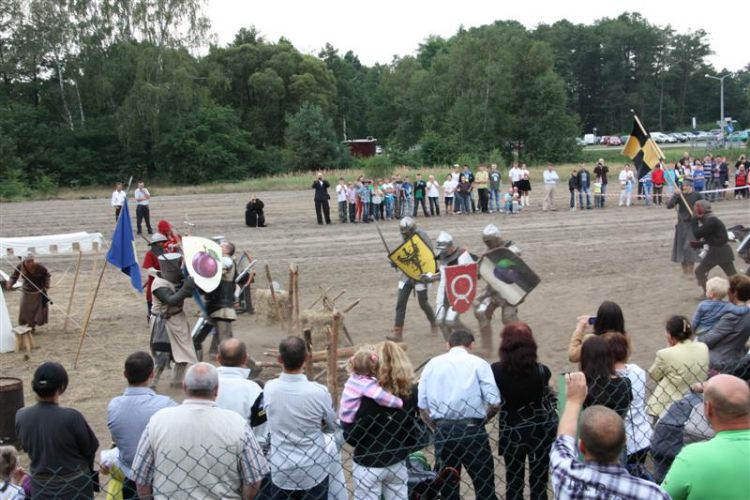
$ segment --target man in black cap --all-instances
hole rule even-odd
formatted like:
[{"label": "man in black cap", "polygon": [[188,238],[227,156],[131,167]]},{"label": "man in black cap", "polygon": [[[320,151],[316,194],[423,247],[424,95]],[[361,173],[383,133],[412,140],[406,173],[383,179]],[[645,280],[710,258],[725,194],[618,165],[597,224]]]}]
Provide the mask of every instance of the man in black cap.
[{"label": "man in black cap", "polygon": [[671,261],[681,264],[684,276],[690,278],[692,277],[694,266],[699,259],[697,251],[689,244],[693,240],[691,228],[691,214],[693,207],[697,201],[703,199],[702,195],[693,189],[693,180],[689,177],[684,177],[681,189],[682,193],[676,192],[668,201],[666,205],[666,209],[678,208],[677,221],[673,243],[673,247]]},{"label": "man in black cap", "polygon": [[695,203],[691,226],[693,234],[697,241],[690,243],[693,247],[700,248],[707,244],[708,248],[700,263],[695,269],[695,276],[705,295],[707,276],[712,267],[719,266],[726,274],[728,278],[737,273],[734,264],[734,253],[729,245],[727,229],[722,221],[714,215],[710,202],[706,200],[700,200]]},{"label": "man in black cap", "polygon": [[68,383],[68,374],[61,364],[53,362],[45,362],[35,371],[31,387],[39,399],[36,405],[20,409],[16,414],[15,430],[22,447],[29,454],[32,483],[32,498],[69,498],[86,499],[93,498],[93,467],[95,455],[99,445],[97,438],[81,413],[72,408],[59,407],[59,398],[66,390]]}]

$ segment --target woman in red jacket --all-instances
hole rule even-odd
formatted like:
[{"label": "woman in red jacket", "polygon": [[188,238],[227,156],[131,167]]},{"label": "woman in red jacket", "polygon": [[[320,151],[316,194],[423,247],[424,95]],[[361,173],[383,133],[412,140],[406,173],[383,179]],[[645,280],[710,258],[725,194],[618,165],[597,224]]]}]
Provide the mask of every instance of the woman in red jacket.
[{"label": "woman in red jacket", "polygon": [[665,183],[665,179],[664,172],[660,164],[657,165],[652,172],[653,192],[653,200],[655,205],[662,205],[662,193],[663,187]]}]

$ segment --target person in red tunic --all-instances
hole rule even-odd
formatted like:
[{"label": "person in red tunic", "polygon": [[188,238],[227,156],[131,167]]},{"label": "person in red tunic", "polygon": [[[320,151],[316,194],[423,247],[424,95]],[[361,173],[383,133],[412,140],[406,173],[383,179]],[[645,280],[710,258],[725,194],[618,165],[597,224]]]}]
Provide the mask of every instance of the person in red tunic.
[{"label": "person in red tunic", "polygon": [[146,299],[148,311],[147,314],[147,321],[150,321],[152,302],[152,295],[151,286],[154,280],[156,273],[160,269],[158,257],[165,253],[164,247],[168,242],[167,237],[158,231],[153,235],[149,244],[149,250],[145,253],[142,266],[146,271],[148,275],[148,279],[145,286],[146,292]]},{"label": "person in red tunic", "polygon": [[166,220],[160,220],[157,225],[158,232],[166,237],[167,241],[164,245],[165,253],[182,253],[181,242],[181,236],[174,230],[174,226]]}]

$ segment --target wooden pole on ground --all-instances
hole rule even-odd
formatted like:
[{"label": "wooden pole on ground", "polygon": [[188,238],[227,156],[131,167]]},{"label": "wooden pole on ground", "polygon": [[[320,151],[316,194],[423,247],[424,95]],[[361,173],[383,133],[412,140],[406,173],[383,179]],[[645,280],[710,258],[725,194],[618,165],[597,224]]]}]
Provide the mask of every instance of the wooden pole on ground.
[{"label": "wooden pole on ground", "polygon": [[327,385],[333,401],[334,408],[338,407],[338,401],[339,397],[338,390],[338,340],[340,319],[341,319],[340,313],[334,312],[331,325],[328,331],[328,350],[327,377]]},{"label": "wooden pole on ground", "polygon": [[284,327],[285,323],[281,307],[276,296],[271,275],[270,268],[268,264],[265,265],[266,276],[272,300],[274,304],[279,320],[280,324]]},{"label": "wooden pole on ground", "polygon": [[80,266],[82,258],[82,252],[79,248],[74,278],[66,311],[66,315],[64,325],[64,333],[67,333],[71,310],[75,292],[80,271]]},{"label": "wooden pole on ground", "polygon": [[95,301],[97,297],[105,269],[107,265],[106,259],[103,264],[94,290],[93,295],[86,313],[81,333],[74,363],[74,369],[77,368],[77,365],[90,320],[92,314]]},{"label": "wooden pole on ground", "polygon": [[294,333],[299,334],[301,327],[299,313],[299,289],[298,285],[299,269],[296,264],[292,263],[290,266],[290,270],[293,275],[292,285],[293,295],[293,299],[291,303],[293,329]]},{"label": "wooden pole on ground", "polygon": [[305,373],[309,380],[311,380],[313,375],[312,345],[312,333],[310,328],[305,329],[303,333],[308,355],[305,362]]}]

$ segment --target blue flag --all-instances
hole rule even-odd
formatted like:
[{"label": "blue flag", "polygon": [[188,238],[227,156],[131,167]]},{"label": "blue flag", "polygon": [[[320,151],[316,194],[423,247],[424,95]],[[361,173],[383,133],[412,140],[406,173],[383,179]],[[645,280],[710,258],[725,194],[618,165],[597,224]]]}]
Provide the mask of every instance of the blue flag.
[{"label": "blue flag", "polygon": [[118,268],[124,273],[130,276],[132,286],[140,293],[142,290],[142,285],[140,269],[135,254],[134,236],[128,209],[127,200],[125,200],[118,218],[113,236],[112,237],[111,246],[105,258],[109,263]]}]

